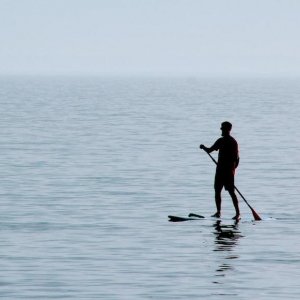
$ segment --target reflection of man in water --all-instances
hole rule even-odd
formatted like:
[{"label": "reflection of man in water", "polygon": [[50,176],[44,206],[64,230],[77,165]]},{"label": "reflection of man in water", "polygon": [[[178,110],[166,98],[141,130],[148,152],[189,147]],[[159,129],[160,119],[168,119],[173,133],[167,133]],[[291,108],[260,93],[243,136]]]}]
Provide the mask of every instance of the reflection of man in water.
[{"label": "reflection of man in water", "polygon": [[238,201],[237,197],[235,193],[234,180],[235,170],[239,163],[238,144],[236,140],[230,135],[232,124],[226,121],[221,124],[222,137],[217,140],[210,148],[205,147],[204,145],[200,145],[200,148],[205,150],[208,153],[215,151],[219,151],[218,158],[218,162],[216,170],[214,187],[215,189],[215,199],[217,211],[212,217],[221,217],[221,192],[224,186],[229,193],[232,199],[236,214],[232,219],[239,220],[240,218],[240,214]]},{"label": "reflection of man in water", "polygon": [[214,225],[215,231],[213,232],[216,236],[215,241],[216,248],[212,251],[219,251],[226,252],[225,259],[218,266],[216,270],[216,281],[213,281],[213,283],[220,284],[222,279],[227,273],[227,271],[234,270],[234,265],[236,264],[232,261],[240,258],[238,252],[232,252],[237,245],[240,238],[243,237],[240,232],[238,226],[238,221],[236,221],[231,225],[225,225],[221,224],[221,220],[217,220]]}]

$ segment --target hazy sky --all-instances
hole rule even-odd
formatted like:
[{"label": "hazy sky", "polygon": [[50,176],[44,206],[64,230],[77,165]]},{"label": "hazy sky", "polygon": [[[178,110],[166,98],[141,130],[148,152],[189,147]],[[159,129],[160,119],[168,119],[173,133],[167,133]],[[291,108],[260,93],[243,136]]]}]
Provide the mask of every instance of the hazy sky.
[{"label": "hazy sky", "polygon": [[300,0],[116,0],[0,0],[0,74],[107,74],[132,75],[136,74],[191,75],[251,75],[300,76]]}]

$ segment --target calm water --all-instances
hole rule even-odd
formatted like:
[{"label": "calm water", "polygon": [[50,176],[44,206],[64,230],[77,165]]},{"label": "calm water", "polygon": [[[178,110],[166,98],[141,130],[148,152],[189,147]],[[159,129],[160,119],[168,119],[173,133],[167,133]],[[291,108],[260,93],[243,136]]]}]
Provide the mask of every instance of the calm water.
[{"label": "calm water", "polygon": [[[300,127],[300,80],[246,79],[242,80],[166,79],[37,78],[1,78],[0,84],[1,118],[0,150],[1,172],[0,196],[1,200],[0,237],[0,297],[4,299],[230,299],[300,299],[300,207],[299,203]],[[254,223],[251,212],[241,199],[242,220],[237,226],[231,221],[234,211],[228,195],[223,191],[223,219],[218,223],[209,217],[203,220],[178,223],[168,222],[167,214],[186,216],[191,212],[208,216],[214,212],[213,187],[214,165],[208,156],[198,148],[200,142],[210,146],[220,135],[220,122],[230,120],[234,126],[232,134],[239,142],[241,159],[235,184],[264,220]]]}]

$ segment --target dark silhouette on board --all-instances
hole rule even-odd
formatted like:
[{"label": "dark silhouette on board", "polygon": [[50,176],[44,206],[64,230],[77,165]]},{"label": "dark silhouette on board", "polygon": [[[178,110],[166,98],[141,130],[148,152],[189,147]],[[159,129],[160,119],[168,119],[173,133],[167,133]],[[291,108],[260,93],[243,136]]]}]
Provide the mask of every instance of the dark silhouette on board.
[{"label": "dark silhouette on board", "polygon": [[235,170],[239,163],[239,158],[238,143],[230,134],[232,127],[232,123],[226,121],[221,124],[222,137],[217,140],[211,147],[207,147],[202,144],[201,143],[200,148],[204,150],[209,154],[213,151],[219,151],[214,183],[215,195],[215,200],[217,211],[212,217],[217,217],[218,219],[221,215],[221,192],[224,187],[229,193],[232,199],[233,203],[236,213],[233,219],[238,220],[240,219],[240,214],[239,205],[237,197],[235,193],[235,187],[234,182]]}]

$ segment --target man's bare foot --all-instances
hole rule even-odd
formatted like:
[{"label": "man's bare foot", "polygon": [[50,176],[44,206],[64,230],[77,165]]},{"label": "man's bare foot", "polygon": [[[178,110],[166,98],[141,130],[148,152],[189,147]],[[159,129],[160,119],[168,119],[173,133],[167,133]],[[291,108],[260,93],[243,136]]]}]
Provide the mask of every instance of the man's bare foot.
[{"label": "man's bare foot", "polygon": [[217,212],[215,214],[210,217],[220,218],[220,214],[221,213]]},{"label": "man's bare foot", "polygon": [[241,216],[238,214],[236,215],[231,219],[238,221],[241,219]]}]

